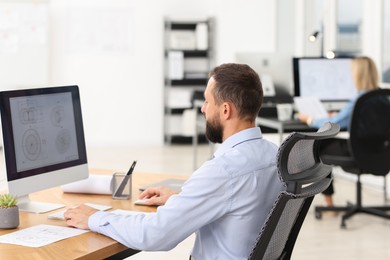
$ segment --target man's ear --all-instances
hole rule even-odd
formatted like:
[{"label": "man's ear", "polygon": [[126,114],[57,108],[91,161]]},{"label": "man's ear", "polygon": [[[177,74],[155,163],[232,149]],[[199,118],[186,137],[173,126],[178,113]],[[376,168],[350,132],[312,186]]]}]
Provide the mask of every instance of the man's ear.
[{"label": "man's ear", "polygon": [[224,102],[221,107],[221,115],[224,119],[228,119],[231,118],[232,114],[233,110],[232,112],[232,104],[231,104],[228,102]]}]

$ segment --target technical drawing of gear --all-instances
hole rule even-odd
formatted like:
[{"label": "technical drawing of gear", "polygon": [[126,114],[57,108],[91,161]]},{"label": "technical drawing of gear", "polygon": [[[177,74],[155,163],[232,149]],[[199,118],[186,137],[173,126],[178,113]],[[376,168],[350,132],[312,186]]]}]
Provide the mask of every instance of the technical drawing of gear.
[{"label": "technical drawing of gear", "polygon": [[39,156],[41,152],[41,140],[39,135],[37,131],[33,129],[28,129],[24,134],[22,144],[25,157],[31,161],[35,161]]},{"label": "technical drawing of gear", "polygon": [[51,112],[51,121],[54,126],[60,126],[62,121],[64,120],[65,116],[65,111],[63,107],[61,106],[57,106],[53,108]]},{"label": "technical drawing of gear", "polygon": [[29,108],[22,108],[20,111],[20,120],[22,124],[32,124],[36,123],[37,119],[37,111],[36,109],[32,107],[27,107]]},{"label": "technical drawing of gear", "polygon": [[69,149],[71,141],[71,137],[68,130],[66,129],[64,129],[60,131],[56,138],[56,140],[55,142],[57,151],[62,154],[66,152]]}]

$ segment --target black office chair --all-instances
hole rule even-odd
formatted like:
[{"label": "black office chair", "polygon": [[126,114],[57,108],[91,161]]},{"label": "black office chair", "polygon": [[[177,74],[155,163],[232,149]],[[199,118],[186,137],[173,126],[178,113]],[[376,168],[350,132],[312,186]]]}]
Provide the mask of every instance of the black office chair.
[{"label": "black office chair", "polygon": [[390,219],[390,215],[385,212],[390,209],[390,206],[362,206],[362,186],[360,178],[362,174],[369,174],[386,177],[390,170],[390,89],[379,89],[367,93],[361,96],[356,102],[351,119],[349,130],[350,136],[348,141],[350,156],[340,156],[324,155],[321,157],[324,163],[341,166],[344,171],[357,174],[356,191],[356,205],[349,204],[347,207],[323,207],[317,206],[315,209],[316,218],[320,220],[322,211],[346,211],[342,217],[341,224],[342,229],[346,227],[345,221],[357,213],[361,212]]},{"label": "black office chair", "polygon": [[250,260],[261,259],[290,259],[296,239],[313,199],[315,195],[323,191],[329,186],[331,179],[327,177],[331,171],[331,166],[323,164],[319,158],[318,147],[321,140],[335,136],[339,131],[338,125],[327,123],[315,133],[293,133],[288,136],[280,146],[277,159],[278,165],[278,173],[281,180],[285,185],[286,190],[281,192],[275,202],[264,224],[249,258]]}]

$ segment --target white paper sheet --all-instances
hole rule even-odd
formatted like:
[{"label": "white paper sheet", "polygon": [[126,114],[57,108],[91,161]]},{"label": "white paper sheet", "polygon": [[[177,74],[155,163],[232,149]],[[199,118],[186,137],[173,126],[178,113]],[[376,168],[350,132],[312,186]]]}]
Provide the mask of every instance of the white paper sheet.
[{"label": "white paper sheet", "polygon": [[64,239],[79,235],[90,231],[59,226],[47,225],[37,225],[32,227],[20,230],[0,236],[0,243],[12,244],[30,247],[39,247],[47,245]]},{"label": "white paper sheet", "polygon": [[111,185],[112,176],[110,175],[90,175],[88,179],[86,179],[64,185],[61,186],[64,192],[75,193],[101,194],[112,194]]},{"label": "white paper sheet", "polygon": [[324,118],[328,116],[328,114],[325,108],[319,99],[315,97],[294,97],[294,103],[296,107],[298,112],[301,113],[305,114],[313,118]]}]

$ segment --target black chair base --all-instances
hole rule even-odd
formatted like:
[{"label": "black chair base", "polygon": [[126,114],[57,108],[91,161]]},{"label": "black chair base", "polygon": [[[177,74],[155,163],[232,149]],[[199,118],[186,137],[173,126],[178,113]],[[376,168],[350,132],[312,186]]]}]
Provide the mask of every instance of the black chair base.
[{"label": "black chair base", "polygon": [[390,206],[364,207],[360,205],[353,205],[349,204],[348,206],[344,207],[332,207],[316,206],[315,209],[315,216],[318,220],[322,218],[322,212],[324,211],[345,212],[342,216],[341,223],[341,228],[346,228],[346,220],[358,213],[364,213],[388,219],[390,219],[390,214],[387,214],[386,211],[390,211]]},{"label": "black chair base", "polygon": [[362,206],[362,185],[360,177],[360,173],[357,174],[356,191],[356,205],[348,202],[347,206],[343,207],[338,207],[316,206],[315,209],[315,217],[320,220],[322,216],[320,212],[327,211],[332,211],[339,212],[343,211],[345,212],[342,216],[341,224],[341,228],[346,228],[346,220],[350,218],[354,215],[358,213],[364,213],[380,217],[387,219],[390,219],[390,214],[387,214],[386,211],[390,211],[390,206]]}]

